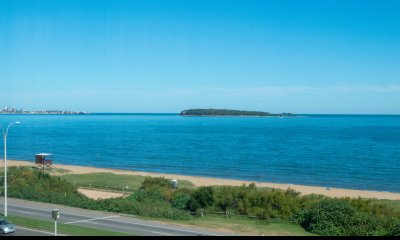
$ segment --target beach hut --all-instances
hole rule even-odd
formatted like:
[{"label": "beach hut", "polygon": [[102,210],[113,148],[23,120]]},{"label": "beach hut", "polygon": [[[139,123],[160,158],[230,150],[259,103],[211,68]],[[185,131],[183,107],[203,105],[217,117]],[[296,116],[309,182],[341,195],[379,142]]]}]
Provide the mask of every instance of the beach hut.
[{"label": "beach hut", "polygon": [[178,180],[177,179],[173,179],[172,181],[171,179],[171,184],[174,189],[178,188]]},{"label": "beach hut", "polygon": [[53,155],[49,153],[40,153],[35,155],[35,162],[37,167],[42,168],[43,171],[45,167],[50,168],[54,167],[53,166]]}]

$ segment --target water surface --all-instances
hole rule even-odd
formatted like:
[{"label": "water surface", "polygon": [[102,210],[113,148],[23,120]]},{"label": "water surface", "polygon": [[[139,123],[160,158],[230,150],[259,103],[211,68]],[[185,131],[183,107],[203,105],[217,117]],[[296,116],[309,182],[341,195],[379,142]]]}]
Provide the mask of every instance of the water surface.
[{"label": "water surface", "polygon": [[145,171],[272,182],[372,190],[400,192],[400,116],[364,115],[309,115],[305,117],[287,118],[255,117],[182,117],[175,114],[92,114],[88,115],[0,115],[0,124],[4,126],[11,121],[19,120],[23,123],[11,128],[8,140],[8,158],[34,161],[34,153],[49,152],[54,154],[54,161],[58,163]]}]

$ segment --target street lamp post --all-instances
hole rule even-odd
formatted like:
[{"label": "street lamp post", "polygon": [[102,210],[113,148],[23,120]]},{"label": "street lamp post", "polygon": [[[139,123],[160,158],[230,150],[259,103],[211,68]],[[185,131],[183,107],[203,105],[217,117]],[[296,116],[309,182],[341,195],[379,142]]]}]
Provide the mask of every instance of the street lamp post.
[{"label": "street lamp post", "polygon": [[2,131],[4,142],[4,216],[7,217],[7,137],[9,129],[12,125],[16,124],[20,124],[19,120],[18,122],[14,122],[10,123],[6,129],[5,131],[2,127]]}]

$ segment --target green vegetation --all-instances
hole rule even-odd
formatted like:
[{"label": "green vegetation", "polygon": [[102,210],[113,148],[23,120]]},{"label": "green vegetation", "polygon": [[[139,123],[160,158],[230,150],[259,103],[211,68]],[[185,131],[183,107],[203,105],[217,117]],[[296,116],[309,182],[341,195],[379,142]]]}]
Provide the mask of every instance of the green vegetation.
[{"label": "green vegetation", "polygon": [[180,113],[181,116],[294,116],[290,113],[273,114],[268,112],[252,111],[229,110],[227,110],[229,109],[188,109],[190,110],[185,110]]},{"label": "green vegetation", "polygon": [[[369,208],[372,212],[370,213],[377,214],[382,216],[391,215],[400,216],[400,201],[398,200],[368,200],[363,203],[368,202],[368,205],[372,208],[364,207],[364,211],[368,211]],[[362,206],[358,207],[361,208]]]},{"label": "green vegetation", "polygon": [[[134,191],[138,190],[141,186],[145,178],[144,176],[132,175],[122,175],[110,173],[93,173],[89,174],[68,174],[60,176],[60,178],[72,183],[78,187],[87,187],[100,189],[122,191],[127,185],[128,187],[127,191]],[[182,187],[191,188],[195,186],[191,182],[184,180],[179,180],[179,186]]]},{"label": "green vegetation", "polygon": [[146,178],[144,182],[151,182],[151,186],[159,184],[163,187],[138,190],[133,194],[125,198],[121,197],[112,199],[96,200],[90,199],[78,192],[77,187],[71,183],[59,177],[52,176],[30,167],[9,167],[9,189],[8,193],[10,197],[43,202],[58,204],[87,209],[106,211],[129,214],[147,217],[174,219],[188,219],[192,217],[188,211],[182,210],[172,207],[171,203],[165,200],[165,196],[170,196],[172,201],[172,186],[169,181],[163,178],[155,178],[156,181]]},{"label": "green vegetation", "polygon": [[127,186],[129,187],[128,190],[131,191],[136,190],[140,188],[142,182],[144,181],[145,177],[141,176],[136,176],[118,175],[111,173],[92,173],[90,174],[69,174],[60,176],[60,178],[68,181],[79,187],[88,187],[108,190],[109,189],[121,191]]},{"label": "green vegetation", "polygon": [[226,229],[263,234],[268,234],[274,226],[282,232],[289,232],[293,235],[299,234],[304,236],[304,231],[300,230],[300,226],[311,233],[321,235],[391,236],[400,234],[400,213],[398,201],[383,201],[363,199],[334,199],[317,195],[310,195],[302,196],[297,192],[291,189],[285,191],[273,189],[256,188],[255,184],[245,185],[240,187],[228,186],[189,188],[181,187],[175,190],[168,179],[160,178],[144,178],[140,187],[129,196],[103,200],[92,200],[78,192],[76,186],[64,179],[44,174],[36,169],[26,168],[10,168],[9,191],[9,196],[23,199],[60,204],[82,208],[130,214],[147,218],[169,220],[202,226],[222,227]]},{"label": "green vegetation", "polygon": [[49,170],[46,170],[50,172],[48,173],[54,173],[54,172],[58,174],[66,174],[70,172],[70,170],[63,169],[59,168],[53,168]]},{"label": "green vegetation", "polygon": [[[84,236],[128,236],[128,234],[110,231],[83,227],[58,223],[58,232],[63,235]],[[29,218],[17,216],[7,216],[7,220],[14,224],[18,226],[21,226],[39,230],[42,230],[50,232],[54,231],[54,221],[48,221],[40,220]]]},{"label": "green vegetation", "polygon": [[[400,234],[399,229],[400,223],[400,219],[387,216],[379,216],[371,214],[369,210],[365,211],[359,209],[350,202],[342,199],[324,199],[309,209],[304,210],[295,215],[294,218],[306,230],[316,234],[328,236],[392,236]],[[358,201],[362,203],[359,199]]]},{"label": "green vegetation", "polygon": [[250,218],[243,216],[238,215],[229,217],[228,219],[220,215],[214,214],[206,214],[202,217],[195,217],[189,220],[181,221],[172,221],[175,223],[194,226],[197,227],[201,227],[219,230],[224,230],[227,232],[232,232],[241,233],[247,235],[255,235],[278,236],[309,236],[314,235],[305,230],[297,224],[289,222],[283,221],[271,221],[259,220],[255,218]]}]

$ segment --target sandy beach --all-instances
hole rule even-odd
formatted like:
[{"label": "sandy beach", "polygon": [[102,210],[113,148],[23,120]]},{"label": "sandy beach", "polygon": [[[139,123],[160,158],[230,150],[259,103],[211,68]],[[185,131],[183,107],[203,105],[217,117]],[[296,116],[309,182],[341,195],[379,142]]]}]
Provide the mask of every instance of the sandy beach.
[{"label": "sandy beach", "polygon": [[[254,183],[259,187],[265,187],[285,190],[289,188],[302,193],[303,195],[312,194],[319,194],[331,197],[347,197],[358,198],[356,197],[395,200],[400,200],[400,193],[378,191],[356,190],[350,189],[330,188],[329,190],[324,187],[289,184],[284,184],[263,182],[247,181],[215,178],[169,174],[145,172],[137,171],[123,170],[109,169],[90,167],[72,165],[54,164],[55,168],[68,170],[72,174],[82,174],[104,172],[128,175],[137,175],[155,177],[164,177],[170,179],[186,180],[191,182],[196,186],[224,185],[239,186],[246,184]],[[34,166],[34,161],[25,161],[7,160],[7,166]]]}]

